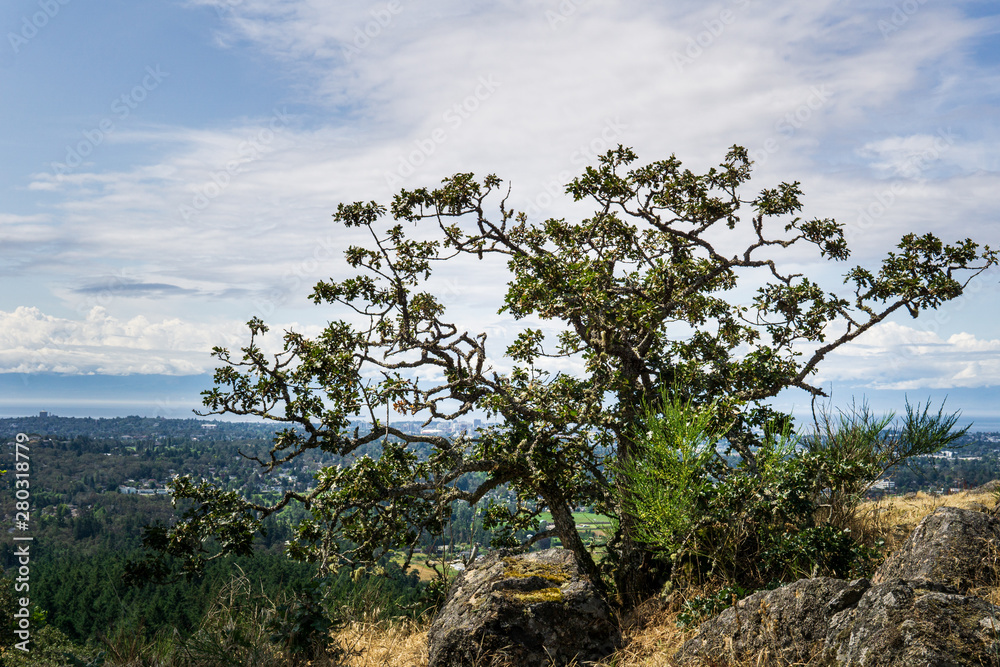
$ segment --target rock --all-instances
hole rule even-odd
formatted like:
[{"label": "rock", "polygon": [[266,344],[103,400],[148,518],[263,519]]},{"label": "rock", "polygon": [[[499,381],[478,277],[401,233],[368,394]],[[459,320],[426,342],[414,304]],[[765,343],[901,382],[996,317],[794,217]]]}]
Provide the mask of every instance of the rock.
[{"label": "rock", "polygon": [[997,583],[997,552],[1000,541],[1000,520],[986,513],[943,506],[923,519],[904,544],[879,567],[870,584],[865,579],[852,582],[823,578],[802,580],[772,591],[758,592],[700,626],[697,636],[684,644],[674,657],[681,664],[716,664],[730,660],[738,663],[835,665],[856,667],[983,665],[1000,666],[1000,609],[973,594]]},{"label": "rock", "polygon": [[927,580],[953,587],[963,594],[975,588],[996,584],[997,549],[1000,544],[1000,520],[985,513],[951,507],[941,507],[921,521],[904,544],[879,567],[872,579],[873,585],[899,579],[908,580]]},{"label": "rock", "polygon": [[957,594],[955,590],[934,582],[894,580],[871,586],[855,607],[836,614],[831,619],[824,652],[825,664],[858,667],[982,665],[998,665],[1000,642],[1000,611],[982,599]]},{"label": "rock", "polygon": [[722,612],[719,616],[703,623],[698,630],[698,635],[685,643],[673,658],[681,665],[696,665],[720,659],[759,664],[805,663],[821,652],[827,635],[829,618],[835,613],[857,603],[869,585],[867,579],[850,582],[824,577],[801,580],[774,590],[755,593]]},{"label": "rock", "polygon": [[456,667],[488,665],[514,665],[524,667],[573,664],[582,666],[598,661],[613,652],[620,643],[620,632],[609,607],[599,596],[590,581],[580,574],[570,551],[558,548],[517,556],[491,555],[458,576],[441,611],[429,631],[429,667]]},{"label": "rock", "polygon": [[834,597],[826,606],[828,617],[841,611],[855,607],[863,596],[871,586],[871,582],[867,579],[859,579],[851,582]]},{"label": "rock", "polygon": [[969,491],[970,494],[975,494],[996,493],[999,488],[1000,490],[1000,480],[993,480],[984,484]]}]

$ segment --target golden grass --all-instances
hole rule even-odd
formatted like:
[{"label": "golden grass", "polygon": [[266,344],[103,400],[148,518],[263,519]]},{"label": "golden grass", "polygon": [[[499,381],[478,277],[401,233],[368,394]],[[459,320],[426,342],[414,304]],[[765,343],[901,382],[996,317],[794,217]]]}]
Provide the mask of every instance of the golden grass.
[{"label": "golden grass", "polygon": [[679,602],[664,608],[660,601],[656,600],[641,606],[624,625],[623,632],[623,647],[608,659],[607,664],[617,667],[661,667],[673,664],[670,658],[688,638],[694,635],[694,630],[686,630],[678,627],[677,618],[680,611]]},{"label": "golden grass", "polygon": [[895,496],[876,501],[862,503],[856,516],[857,528],[869,537],[884,539],[887,552],[891,552],[900,547],[920,521],[940,507],[946,506],[979,511],[993,508],[996,502],[996,496],[993,491],[975,489],[949,495],[931,495],[921,492],[904,496]]},{"label": "golden grass", "polygon": [[334,634],[334,641],[350,654],[343,664],[348,667],[409,667],[417,665],[426,665],[428,660],[427,645],[427,627],[408,621],[389,623],[372,623],[356,622]]},{"label": "golden grass", "polygon": [[[996,503],[997,496],[990,490],[972,490],[950,495],[934,496],[921,492],[909,497],[899,496],[863,503],[859,509],[855,530],[863,531],[868,539],[884,539],[889,550],[897,549],[921,520],[939,507],[946,506],[977,510],[992,509]],[[671,657],[694,632],[677,627],[680,600],[675,596],[673,604],[667,605],[656,599],[635,612],[623,625],[623,647],[603,663],[603,667],[667,667],[673,665]],[[337,639],[342,646],[360,652],[347,663],[352,667],[411,667],[425,664],[428,658],[426,645],[427,627],[406,622],[399,624],[356,624],[338,634]],[[1000,586],[986,591],[976,591],[989,602],[1000,605]],[[768,661],[749,660],[742,663],[717,663],[714,667],[726,664],[730,667],[763,667]],[[1000,567],[1000,551],[994,557]]]}]

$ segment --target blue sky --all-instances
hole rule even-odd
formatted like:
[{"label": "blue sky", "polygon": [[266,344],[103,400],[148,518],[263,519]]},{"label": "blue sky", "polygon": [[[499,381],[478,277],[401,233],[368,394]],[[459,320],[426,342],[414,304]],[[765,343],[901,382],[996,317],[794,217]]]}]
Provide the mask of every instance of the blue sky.
[{"label": "blue sky", "polygon": [[[999,194],[1000,7],[994,2],[765,2],[758,0],[611,3],[594,0],[414,3],[404,0],[351,5],[300,0],[206,0],[83,3],[79,0],[10,0],[0,10],[0,364],[3,415],[39,410],[187,416],[212,368],[211,346],[241,344],[246,319],[258,314],[276,327],[314,332],[337,314],[311,305],[305,297],[316,280],[344,275],[341,251],[358,238],[331,223],[337,202],[388,199],[397,188],[433,184],[455,171],[494,172],[512,184],[511,201],[537,219],[587,214],[564,198],[559,187],[606,149],[622,142],[650,162],[672,154],[699,171],[717,163],[731,144],[747,145],[757,163],[753,182],[759,189],[786,180],[801,180],[807,216],[834,217],[846,224],[856,263],[873,266],[902,234],[913,231],[1000,245],[996,222]],[[952,395],[948,405],[978,415],[995,414],[1000,382],[999,271],[977,278],[968,295],[925,318],[894,318],[827,360],[817,379],[842,403],[866,395],[879,407],[899,407],[904,393],[915,400]],[[474,282],[458,267],[442,271],[437,286],[458,323],[490,331],[499,355],[517,324],[496,313],[505,279],[498,268],[481,267]],[[791,259],[833,287],[845,269],[802,256]],[[797,408],[806,397],[788,396]]]}]

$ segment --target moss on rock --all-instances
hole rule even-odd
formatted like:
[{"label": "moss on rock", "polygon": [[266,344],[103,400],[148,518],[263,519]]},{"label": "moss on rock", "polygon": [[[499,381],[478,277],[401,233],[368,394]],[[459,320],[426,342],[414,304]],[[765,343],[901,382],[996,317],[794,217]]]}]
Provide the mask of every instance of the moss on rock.
[{"label": "moss on rock", "polygon": [[502,559],[505,567],[504,576],[509,577],[521,578],[536,577],[546,579],[560,585],[570,581],[572,574],[570,568],[565,565],[532,561],[510,557]]},{"label": "moss on rock", "polygon": [[564,600],[562,590],[558,587],[551,587],[532,591],[507,591],[508,598],[524,604],[530,604],[548,602],[561,602]]}]

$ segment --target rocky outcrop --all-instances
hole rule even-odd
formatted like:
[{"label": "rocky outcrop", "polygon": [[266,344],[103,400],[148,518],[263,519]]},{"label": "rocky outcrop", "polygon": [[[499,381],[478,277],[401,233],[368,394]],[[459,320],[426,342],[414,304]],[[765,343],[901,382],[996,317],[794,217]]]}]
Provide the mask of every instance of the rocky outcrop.
[{"label": "rocky outcrop", "polygon": [[831,619],[822,664],[867,667],[970,665],[998,665],[1000,646],[1000,610],[982,599],[958,594],[955,589],[924,580],[908,581],[899,579],[872,586],[854,607],[837,614]]},{"label": "rocky outcrop", "polygon": [[619,644],[620,634],[610,609],[587,579],[580,575],[570,550],[550,549],[519,556],[492,555],[460,574],[452,586],[445,604],[429,632],[430,667],[456,667],[492,665],[526,667],[573,664],[582,666],[594,663],[612,653]]},{"label": "rocky outcrop", "polygon": [[680,665],[716,664],[720,661],[752,661],[756,664],[798,664],[870,667],[896,665],[932,666],[957,665],[1000,665],[1000,608],[974,595],[997,582],[997,550],[1000,545],[1000,520],[983,513],[953,508],[939,508],[919,524],[904,545],[884,562],[872,579],[849,582],[824,578],[802,580],[775,590],[756,593],[699,627],[697,636],[685,643],[674,658]]},{"label": "rocky outcrop", "polygon": [[807,663],[819,652],[827,635],[830,616],[847,607],[855,606],[869,585],[867,580],[851,582],[830,578],[814,578],[801,580],[774,590],[755,593],[722,612],[719,616],[702,624],[696,637],[684,644],[674,660],[682,665],[698,665],[710,660],[759,661],[765,664]]},{"label": "rocky outcrop", "polygon": [[998,554],[1000,547],[1000,520],[985,513],[943,506],[923,519],[904,544],[879,567],[872,580],[876,584],[897,580],[925,580],[949,586],[964,594],[974,587],[995,585]]}]

